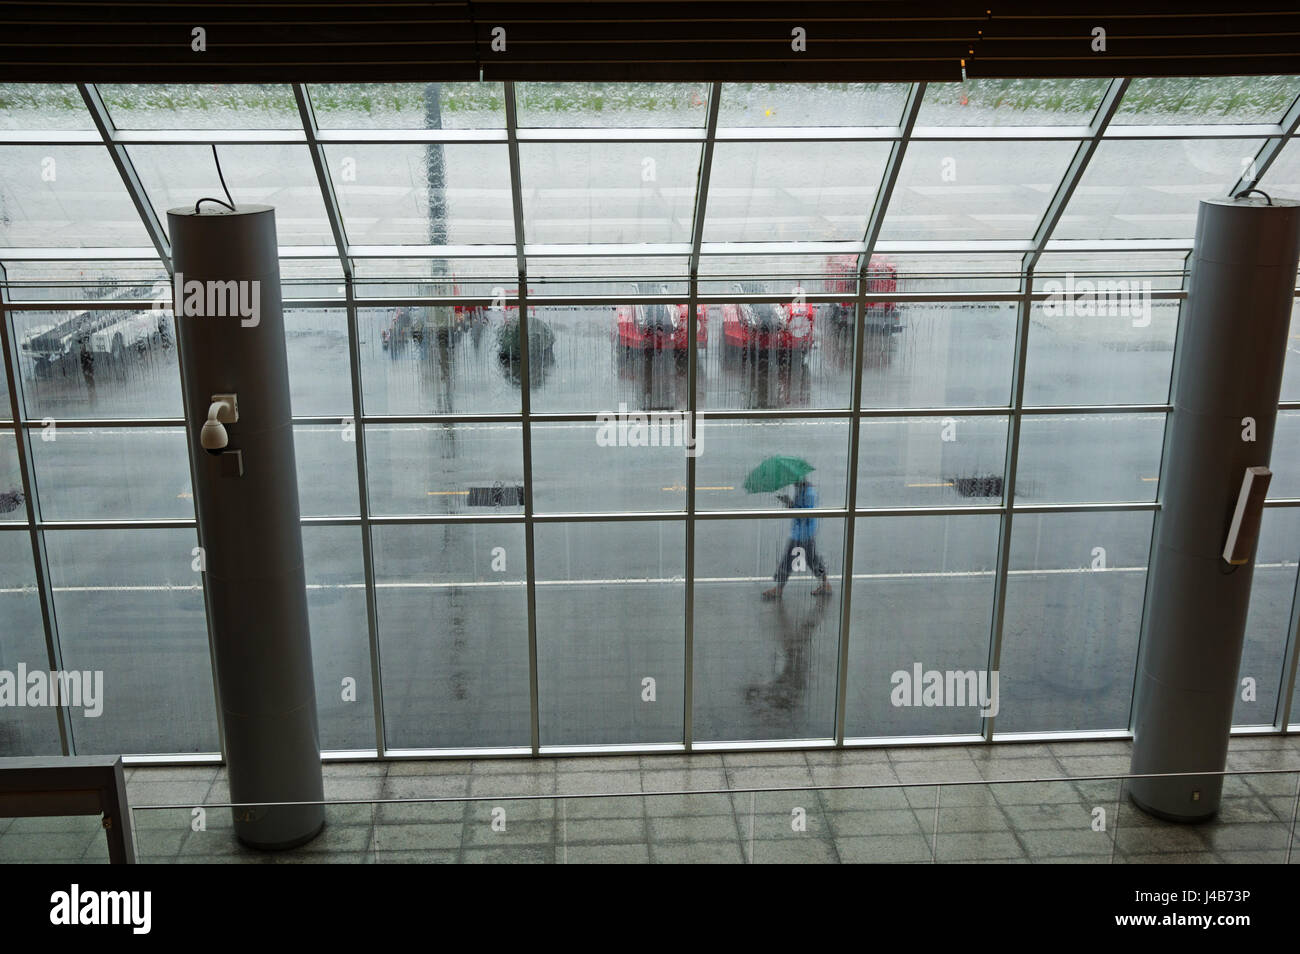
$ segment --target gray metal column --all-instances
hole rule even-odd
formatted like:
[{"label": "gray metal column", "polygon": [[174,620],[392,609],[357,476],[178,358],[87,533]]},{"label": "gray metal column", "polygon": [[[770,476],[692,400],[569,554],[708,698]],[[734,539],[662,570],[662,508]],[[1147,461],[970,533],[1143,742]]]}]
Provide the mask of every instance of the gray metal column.
[{"label": "gray metal column", "polygon": [[[233,211],[195,213],[192,208],[168,210],[174,260],[174,307],[183,383],[196,436],[207,418],[213,394],[237,394],[238,421],[226,425],[226,448],[205,450],[197,439],[190,442],[196,511],[206,549],[206,580],[210,598],[219,700],[224,728],[231,800],[236,804],[322,801],[323,789],[277,251],[274,209],[248,204]],[[312,839],[324,824],[323,806],[235,808],[235,833],[243,843],[260,848],[288,848]]]},{"label": "gray metal column", "polygon": [[[1269,464],[1300,248],[1300,202],[1253,199],[1211,199],[1200,203],[1187,299],[1178,329],[1173,399],[1160,482],[1162,500],[1152,554],[1134,711],[1132,773],[1222,772],[1226,759],[1253,574],[1253,559],[1234,568],[1222,559],[1223,548],[1246,468]],[[1214,816],[1219,807],[1222,775],[1131,780],[1131,798],[1148,813],[1175,821],[1198,821]],[[1245,440],[1248,417],[1254,420],[1254,441]]]}]

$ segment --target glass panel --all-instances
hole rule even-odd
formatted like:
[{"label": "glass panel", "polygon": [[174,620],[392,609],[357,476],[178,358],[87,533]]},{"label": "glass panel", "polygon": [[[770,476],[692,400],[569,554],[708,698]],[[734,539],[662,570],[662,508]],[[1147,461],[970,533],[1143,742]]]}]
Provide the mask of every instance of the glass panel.
[{"label": "glass panel", "polygon": [[1300,82],[1292,76],[1226,76],[1222,77],[1148,77],[1132,79],[1112,121],[1117,124],[1141,124],[1277,123],[1300,91]]},{"label": "glass panel", "polygon": [[361,539],[357,527],[304,526],[302,532],[312,654],[321,747],[325,750],[375,749],[374,710]]},{"label": "glass panel", "polygon": [[1300,727],[1300,679],[1298,679],[1295,690],[1293,694],[1289,720],[1288,721],[1288,728],[1293,730]]},{"label": "glass panel", "polygon": [[284,332],[286,341],[292,408],[295,416],[336,416],[352,418],[352,402],[347,321],[346,312],[341,309],[289,309],[284,312]]},{"label": "glass panel", "polygon": [[[805,530],[795,540],[789,520],[700,521],[696,529],[694,723],[696,740],[766,740],[826,738],[833,735],[839,626],[839,599],[833,594],[812,595],[813,590],[827,585],[833,591],[842,584],[843,519],[820,519],[810,541]],[[784,575],[788,583],[779,599],[763,598]]]},{"label": "glass panel", "polygon": [[350,420],[338,425],[306,426],[298,425],[293,428],[301,516],[356,516],[359,512],[355,450],[355,429]]},{"label": "glass panel", "polygon": [[501,129],[505,125],[503,84],[490,82],[464,83],[313,84],[308,87],[318,126],[323,129]]},{"label": "glass panel", "polygon": [[377,608],[383,672],[385,735],[388,746],[402,748],[528,745],[530,741],[529,674],[524,532],[521,525],[385,526],[373,527]]},{"label": "glass panel", "polygon": [[1296,320],[1300,310],[1300,301],[1293,305],[1293,307],[1280,395],[1280,402],[1300,401],[1300,323]]},{"label": "glass panel", "polygon": [[[977,673],[987,671],[1000,520],[998,515],[859,518],[855,530],[855,552],[846,721],[846,736],[869,737],[978,733],[980,729],[979,692],[962,700],[948,695],[932,698],[915,692],[915,670],[921,669],[923,685],[928,673],[940,672],[947,687],[949,674]],[[964,676],[953,675],[953,686],[969,687]],[[991,699],[986,679],[984,700]]]},{"label": "glass panel", "polygon": [[62,247],[85,248],[150,247],[150,240],[112,162],[103,145],[83,146],[0,146],[0,226],[0,247]]},{"label": "glass panel", "polygon": [[[1280,686],[1284,673],[1285,650],[1289,633],[1297,570],[1298,542],[1300,538],[1300,509],[1286,507],[1264,509],[1253,567],[1250,603],[1238,680],[1233,725],[1270,725],[1274,722]],[[1254,681],[1254,698],[1247,701],[1242,681],[1249,678]]]},{"label": "glass panel", "polygon": [[1082,414],[1078,415],[1029,415],[1022,418],[1015,498],[1020,503],[1058,503],[1122,501],[1149,502],[1156,499],[1165,422],[1165,414]]},{"label": "glass panel", "polygon": [[[851,404],[853,363],[842,306],[815,304],[793,298],[788,303],[729,303],[708,307],[709,346],[707,354],[700,353],[700,382],[707,400],[700,405],[722,409],[847,408]],[[776,293],[784,290],[777,282],[734,282],[731,290],[739,295],[753,293]]]},{"label": "glass panel", "polygon": [[[684,558],[684,523],[637,522],[536,525],[538,688],[541,744],[558,745],[680,742],[683,736]],[[697,681],[697,700],[704,696]]]},{"label": "glass panel", "polygon": [[1090,122],[1110,81],[1105,79],[1041,79],[1019,78],[1015,79],[972,79],[962,83],[931,83],[927,85],[917,121],[917,126],[1016,126],[1085,125]]},{"label": "glass panel", "polygon": [[610,82],[576,83],[522,82],[515,85],[518,126],[523,127],[703,127],[707,116],[708,84],[702,82],[686,83],[618,83]]},{"label": "glass panel", "polygon": [[1283,148],[1273,163],[1263,175],[1261,183],[1262,187],[1272,195],[1292,196],[1300,193],[1300,145],[1293,138]]},{"label": "glass panel", "polygon": [[12,302],[50,300],[93,300],[122,298],[133,301],[162,299],[170,304],[170,279],[159,260],[131,260],[95,261],[81,260],[59,261],[5,261],[4,266],[8,281],[6,289]]},{"label": "glass panel", "polygon": [[17,437],[14,431],[7,427],[0,430],[0,521],[26,522],[27,514],[17,451]]},{"label": "glass panel", "polygon": [[655,293],[678,294],[684,302],[688,293],[688,258],[680,256],[619,256],[550,258],[533,256],[529,258],[528,271],[530,286],[534,284],[538,302],[545,296],[576,295],[612,295],[630,292],[633,287],[644,287]]},{"label": "glass panel", "polygon": [[[29,671],[49,671],[39,600],[35,587],[31,539],[27,531],[0,532],[0,670],[16,675],[21,664]],[[51,707],[23,707],[5,708],[4,720],[0,722],[0,757],[61,755],[56,713]],[[4,455],[6,439],[0,439],[0,456]],[[0,476],[0,487],[6,486]]]},{"label": "glass panel", "polygon": [[514,258],[478,257],[457,259],[433,258],[354,258],[355,292],[358,297],[451,295],[456,296],[497,296],[504,293],[505,288],[517,288],[518,265]]},{"label": "glass panel", "polygon": [[537,512],[680,511],[686,509],[686,493],[688,424],[685,413],[642,420],[633,412],[623,415],[612,411],[606,423],[569,422],[532,425],[533,483],[534,506]]},{"label": "glass panel", "polygon": [[194,518],[186,436],[183,427],[139,427],[83,428],[68,425],[41,428],[41,439],[31,441],[37,491],[44,518],[53,520]]},{"label": "glass panel", "polygon": [[1180,302],[1151,299],[1150,282],[1075,279],[1072,274],[1063,281],[1052,279],[1034,286],[1055,296],[1034,304],[1031,311],[1024,400],[1026,405],[1156,404],[1167,401]]},{"label": "glass panel", "polygon": [[687,143],[524,143],[520,147],[521,183],[526,235],[530,243],[661,243],[690,241],[701,146]]},{"label": "glass panel", "polygon": [[909,84],[867,83],[859,84],[803,83],[724,83],[718,121],[720,127],[811,126],[896,126],[901,120]]},{"label": "glass panel", "polygon": [[[503,309],[430,307],[364,308],[358,310],[361,368],[364,408],[370,414],[489,413],[518,413],[520,407],[517,304]],[[544,356],[532,372],[535,378],[546,375]],[[531,338],[543,333],[533,330]]]},{"label": "glass panel", "polygon": [[372,510],[380,515],[465,513],[470,514],[523,513],[522,498],[517,489],[524,485],[520,425],[503,423],[452,424],[430,423],[422,424],[366,424],[368,485]]},{"label": "glass panel", "polygon": [[785,503],[772,495],[778,491],[795,500],[795,489],[789,484],[748,494],[746,487],[749,475],[769,456],[778,455],[796,458],[815,468],[805,476],[814,492],[800,499],[800,506],[832,509],[845,507],[847,498],[847,460],[849,421],[832,419],[765,420],[760,421],[728,420],[701,421],[697,446],[696,505],[698,510],[778,509]]},{"label": "glass panel", "polygon": [[189,84],[100,84],[98,88],[115,126],[120,129],[301,129],[301,122],[292,88],[289,84],[228,84],[193,83]]},{"label": "glass panel", "polygon": [[22,392],[27,418],[125,418],[158,417],[183,418],[173,319],[169,310],[116,310],[19,312],[13,316],[23,383]]},{"label": "glass panel", "polygon": [[[906,303],[868,302],[861,402],[864,408],[883,407],[1008,406],[1013,374],[1017,306],[1015,302],[943,303]],[[837,342],[852,360],[850,333],[840,333]],[[822,344],[829,350],[829,339]]]},{"label": "glass panel", "polygon": [[[949,252],[939,253],[904,254],[892,252],[886,256],[876,255],[895,267],[900,290],[912,292],[1015,292],[1020,290],[1023,255],[1017,254],[957,255]],[[891,243],[878,243],[878,248],[888,247]]]},{"label": "glass panel", "polygon": [[325,152],[349,242],[360,245],[514,244],[513,208],[510,190],[508,153],[504,145],[367,145],[349,144],[327,146]]},{"label": "glass panel", "polygon": [[[197,539],[193,529],[47,531],[46,540],[64,670],[102,671],[102,713],[91,717],[91,709],[72,709],[72,730],[77,754],[216,752],[219,746],[203,597],[199,575],[192,567]],[[143,454],[142,459],[156,461],[161,455]]]},{"label": "glass panel", "polygon": [[865,233],[867,217],[872,208],[890,150],[889,143],[873,142],[772,142],[750,143],[720,142],[715,146],[703,240],[707,242],[797,241],[860,241]]},{"label": "glass panel", "polygon": [[1052,234],[1055,239],[1190,238],[1194,235],[1198,199],[1223,197],[1255,159],[1262,140],[1207,139],[1199,140],[1101,141]]},{"label": "glass panel", "polygon": [[[109,864],[108,844],[102,818],[92,815],[30,817],[6,820],[4,830],[0,837],[0,855],[7,865],[19,864],[66,865]],[[151,847],[154,843],[153,832],[143,834],[139,840]]]},{"label": "glass panel", "polygon": [[1046,284],[1054,279],[1060,283],[1059,291],[1064,292],[1067,282],[1073,282],[1072,288],[1080,281],[1138,281],[1140,288],[1155,291],[1183,289],[1185,272],[1189,253],[1185,250],[1156,250],[1126,251],[1121,249],[1104,252],[1045,252],[1034,270],[1035,292],[1043,291]]},{"label": "glass panel", "polygon": [[282,298],[286,306],[292,304],[292,299],[310,298],[343,299],[346,291],[341,264],[337,258],[281,258],[279,262]]},{"label": "glass panel", "polygon": [[1002,504],[1008,418],[1000,416],[868,418],[861,421],[857,499],[858,508],[913,507],[994,506]]},{"label": "glass panel", "polygon": [[1021,514],[1014,519],[1000,670],[1000,708],[996,723],[998,732],[1074,731],[1128,728],[1153,514],[1149,512]]},{"label": "glass panel", "polygon": [[881,240],[1002,240],[1031,238],[1045,212],[1050,199],[1076,151],[1076,143],[1051,141],[993,142],[964,141],[944,142],[914,141],[906,151],[881,232]]},{"label": "glass panel", "polygon": [[1274,473],[1267,495],[1271,499],[1300,497],[1300,411],[1280,411],[1277,416],[1270,462],[1270,466]]},{"label": "glass panel", "polygon": [[[532,410],[536,412],[582,411],[618,415],[623,404],[632,411],[668,411],[685,409],[689,404],[687,352],[689,329],[686,319],[687,305],[684,297],[671,305],[637,305],[545,306],[530,310],[529,327],[534,344],[530,354],[530,372],[533,377]],[[716,324],[709,310],[697,311],[697,336],[702,363],[709,346],[709,334]],[[662,293],[659,283],[645,282],[624,286],[629,295]]]},{"label": "glass panel", "polygon": [[22,83],[0,83],[0,129],[45,130],[94,130],[94,125],[76,85],[70,84]]},{"label": "glass panel", "polygon": [[809,293],[826,292],[844,292],[851,297],[856,287],[856,268],[858,259],[857,255],[807,255],[770,253],[766,254],[703,254],[700,260],[700,294],[722,294],[733,291],[736,281],[766,281],[778,291],[789,290],[792,295],[798,287]]},{"label": "glass panel", "polygon": [[[307,147],[299,145],[222,145],[217,147],[220,167],[235,203],[257,203],[274,206],[277,238],[280,245],[334,245],[314,168]],[[128,150],[143,186],[164,229],[168,229],[167,211],[172,208],[191,207],[202,197],[224,197],[210,146],[196,145],[129,146]]]}]

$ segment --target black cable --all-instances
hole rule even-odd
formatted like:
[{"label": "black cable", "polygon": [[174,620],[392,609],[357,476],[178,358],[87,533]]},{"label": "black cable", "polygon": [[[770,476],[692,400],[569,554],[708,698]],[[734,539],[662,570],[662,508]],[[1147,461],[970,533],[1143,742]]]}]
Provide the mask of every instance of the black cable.
[{"label": "black cable", "polygon": [[224,202],[217,198],[207,197],[200,198],[195,204],[195,214],[199,214],[200,206],[203,202],[213,202],[223,206],[232,212],[237,211],[226,183],[221,168],[215,144],[212,144],[212,150],[220,183],[228,201]]},{"label": "black cable", "polygon": [[1269,206],[1273,204],[1270,196],[1262,190],[1257,188],[1248,188],[1234,195],[1234,199],[1239,199],[1253,193],[1257,193],[1264,196]]}]

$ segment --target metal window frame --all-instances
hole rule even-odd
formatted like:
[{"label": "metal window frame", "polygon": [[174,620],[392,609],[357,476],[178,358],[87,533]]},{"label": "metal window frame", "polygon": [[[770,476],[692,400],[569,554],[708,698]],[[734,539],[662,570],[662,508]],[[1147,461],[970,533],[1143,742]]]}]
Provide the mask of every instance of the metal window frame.
[{"label": "metal window frame", "polygon": [[[685,529],[684,708],[680,743],[577,747],[589,752],[840,747],[907,741],[845,738],[856,520],[896,516],[998,514],[1000,522],[989,646],[990,669],[1000,666],[1014,514],[1159,511],[1159,500],[1029,504],[1014,499],[1021,421],[1029,416],[1113,413],[1168,413],[1169,404],[1036,406],[1023,402],[1030,310],[1050,293],[1034,289],[1034,270],[1044,254],[1099,252],[1189,252],[1192,239],[1056,240],[1051,236],[1101,141],[1263,138],[1253,181],[1239,180],[1230,193],[1260,181],[1300,126],[1300,95],[1276,124],[1111,124],[1130,80],[1111,79],[1087,125],[918,127],[927,84],[909,83],[897,126],[764,128],[718,127],[722,83],[710,83],[705,122],[701,127],[579,128],[519,127],[514,82],[504,82],[504,125],[482,130],[321,130],[307,84],[291,83],[301,127],[282,130],[118,130],[95,84],[77,84],[94,130],[0,130],[0,145],[101,145],[107,149],[153,246],[133,249],[20,248],[0,250],[0,260],[22,262],[157,260],[171,274],[170,243],[132,163],[127,147],[139,144],[301,144],[309,150],[334,244],[281,248],[284,261],[337,261],[343,276],[341,297],[285,299],[285,309],[336,309],[346,316],[359,501],[356,514],[303,516],[302,526],[357,527],[361,532],[376,747],[358,754],[383,759],[410,755],[386,746],[373,533],[374,527],[452,524],[521,524],[525,529],[531,755],[562,754],[574,746],[543,744],[540,734],[534,531],[537,524],[681,521]],[[532,496],[532,425],[596,421],[596,412],[532,412],[529,383],[528,306],[604,307],[624,303],[678,303],[683,295],[573,294],[587,282],[580,277],[538,276],[539,284],[559,286],[554,294],[528,290],[529,259],[602,258],[685,260],[687,273],[670,276],[684,286],[688,309],[731,302],[783,301],[786,296],[705,292],[734,279],[708,271],[710,262],[726,257],[818,256],[845,253],[861,256],[855,303],[853,392],[848,406],[764,411],[699,408],[696,322],[689,322],[687,367],[691,432],[710,421],[823,419],[849,421],[847,501],[843,508],[817,508],[816,515],[845,521],[833,738],[808,740],[697,742],[694,738],[694,542],[698,521],[788,517],[781,510],[700,511],[695,498],[695,458],[687,457],[687,499],[681,511],[537,513]],[[357,263],[374,259],[514,259],[513,276],[502,270],[501,280],[517,279],[522,387],[518,412],[494,414],[367,415],[363,406],[359,327],[361,310],[410,305],[489,304],[489,296],[365,295],[383,279],[357,277]],[[351,246],[324,152],[331,145],[423,145],[432,143],[501,145],[508,153],[515,242],[502,246]],[[690,243],[531,245],[525,239],[519,143],[697,142],[701,148]],[[714,147],[719,142],[829,142],[890,143],[890,152],[862,242],[703,242]],[[1076,152],[1029,240],[881,241],[879,237],[909,142],[1076,142]],[[1006,405],[959,408],[863,407],[861,387],[866,304],[881,300],[942,303],[1011,303],[1017,310],[1011,397]],[[507,423],[520,425],[526,498],[521,514],[374,514],[368,502],[366,426]],[[1003,415],[1009,424],[1002,501],[966,507],[860,507],[855,493],[860,431],[864,419]],[[14,300],[0,265],[0,327],[13,419],[0,426],[15,433],[28,519],[0,530],[29,533],[49,662],[56,667],[60,644],[44,536],[46,530],[195,528],[193,519],[47,520],[41,514],[29,442],[41,422],[23,419],[15,313],[122,308],[120,301]],[[1015,289],[995,292],[899,292],[886,295],[867,291],[867,269],[874,253],[945,256],[1019,256]],[[1300,579],[1298,574],[1274,731],[1288,733],[1300,645]],[[70,418],[57,423],[86,428],[177,427],[190,419],[187,407],[182,418]],[[60,737],[65,754],[76,754],[67,715],[58,710]],[[986,743],[1014,738],[995,735],[993,719],[983,719],[978,739]],[[336,417],[295,417],[295,426],[338,426]],[[1183,301],[1185,289],[1161,289],[1151,298]],[[443,754],[492,754],[496,749],[436,749]],[[839,301],[843,293],[807,293],[808,301]],[[1300,507],[1300,499],[1273,499],[1268,507]],[[211,623],[204,580],[204,598],[211,651]],[[990,276],[987,272],[961,272],[973,281]]]}]

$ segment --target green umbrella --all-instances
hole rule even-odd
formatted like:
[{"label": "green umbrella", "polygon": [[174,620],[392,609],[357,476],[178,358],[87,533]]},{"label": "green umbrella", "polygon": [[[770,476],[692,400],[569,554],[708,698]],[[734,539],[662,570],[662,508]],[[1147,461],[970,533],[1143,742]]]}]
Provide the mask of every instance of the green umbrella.
[{"label": "green umbrella", "polygon": [[801,480],[809,473],[815,469],[804,460],[796,457],[778,455],[769,457],[759,464],[747,477],[743,488],[750,494],[773,492]]}]

